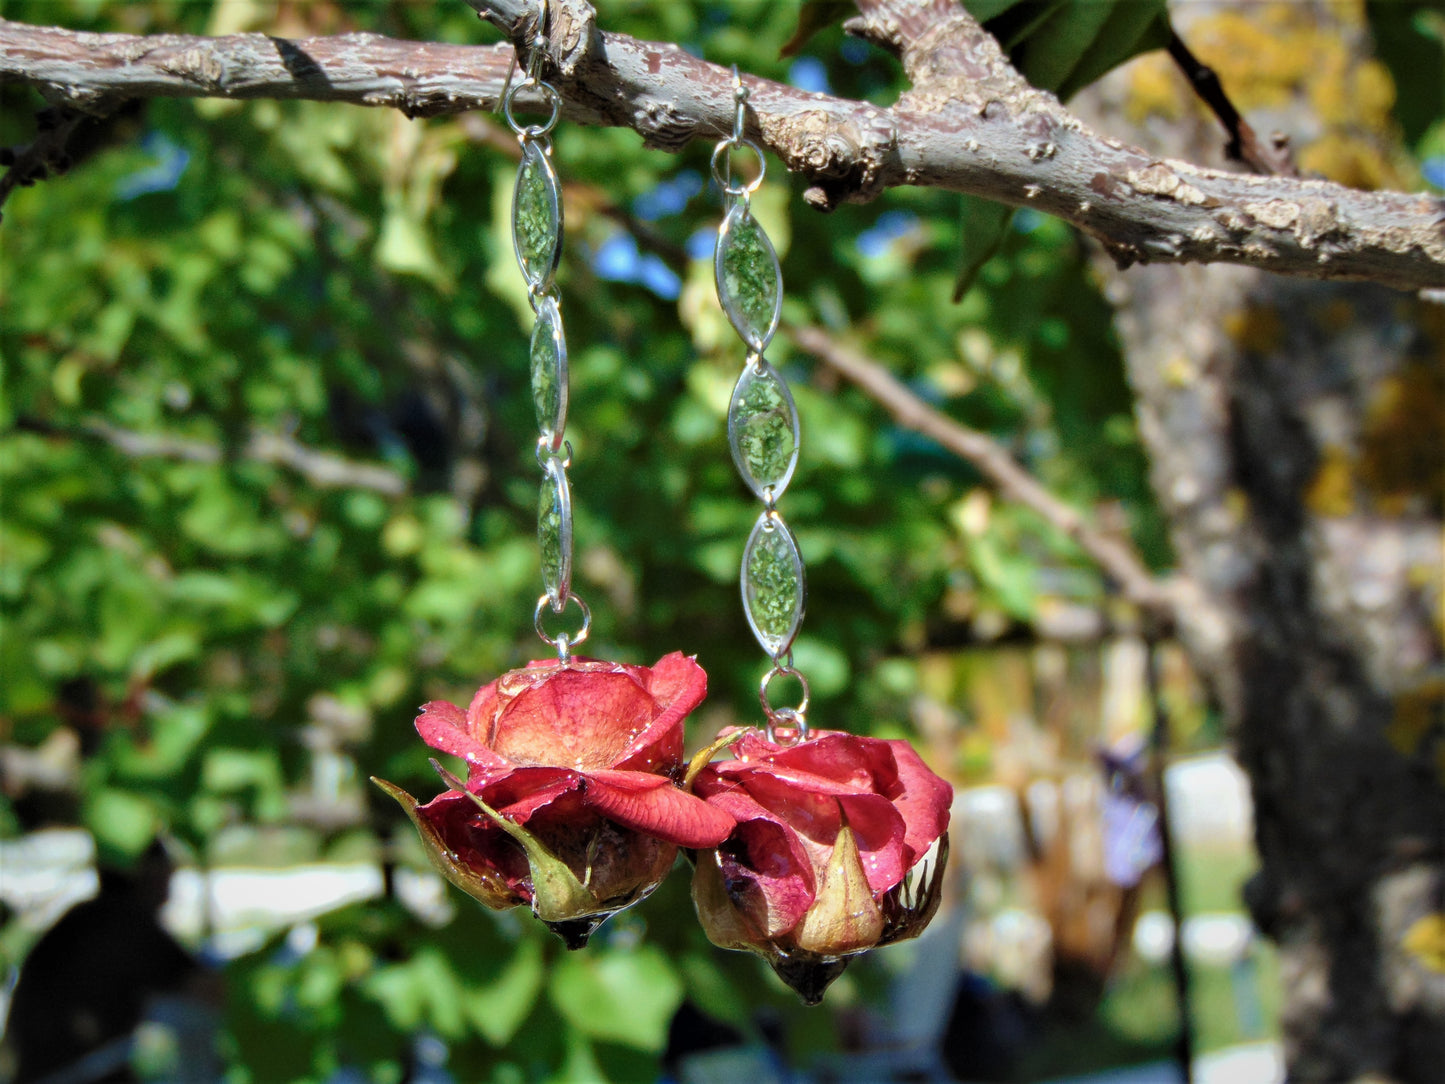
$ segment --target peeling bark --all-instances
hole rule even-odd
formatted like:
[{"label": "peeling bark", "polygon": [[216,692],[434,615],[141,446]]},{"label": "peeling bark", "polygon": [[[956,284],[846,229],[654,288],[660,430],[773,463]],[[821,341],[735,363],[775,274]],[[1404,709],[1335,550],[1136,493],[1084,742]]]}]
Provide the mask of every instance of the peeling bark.
[{"label": "peeling bark", "polygon": [[[1096,133],[1050,95],[1034,90],[1013,71],[993,40],[952,0],[865,0],[851,30],[900,54],[913,86],[893,107],[885,109],[749,77],[750,137],[758,139],[811,184],[804,198],[821,209],[874,199],[888,188],[907,184],[941,187],[1056,215],[1098,239],[1119,263],[1237,263],[1308,278],[1370,280],[1402,289],[1445,288],[1445,202],[1423,194],[1362,192],[1324,181],[1241,175],[1165,159]],[[33,85],[57,104],[92,110],[126,97],[302,98],[398,108],[415,117],[494,108],[513,60],[509,46],[475,47],[396,41],[366,33],[294,41],[253,33],[218,38],[79,33],[0,20],[0,81]],[[598,31],[590,6],[575,0],[553,0],[549,71],[572,121],[632,128],[652,147],[675,151],[695,139],[713,140],[732,129],[731,73],[673,46]],[[471,0],[520,35],[524,5],[509,0]]]}]

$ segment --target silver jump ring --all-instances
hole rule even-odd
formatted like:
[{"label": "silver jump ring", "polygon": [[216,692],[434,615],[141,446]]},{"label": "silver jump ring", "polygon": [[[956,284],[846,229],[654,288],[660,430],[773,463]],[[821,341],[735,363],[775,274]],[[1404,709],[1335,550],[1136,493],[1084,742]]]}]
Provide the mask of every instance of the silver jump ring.
[{"label": "silver jump ring", "polygon": [[[559,121],[562,102],[560,94],[550,84],[542,82],[529,74],[525,79],[509,87],[503,98],[503,114],[509,126],[522,139],[535,139],[550,133]],[[550,115],[545,123],[523,126],[516,118],[513,111],[513,103],[516,96],[521,90],[536,88],[544,100]]]},{"label": "silver jump ring", "polygon": [[[766,175],[767,164],[763,152],[756,143],[746,139],[722,140],[716,146],[711,159],[711,171],[714,179],[725,194],[732,197],[750,195],[761,187]],[[732,179],[732,164],[729,155],[734,148],[748,148],[758,157],[758,175],[750,181],[741,183],[734,183]]]},{"label": "silver jump ring", "polygon": [[[789,663],[777,662],[764,676],[759,687],[759,699],[766,718],[767,738],[776,742],[775,729],[779,724],[790,724],[794,730],[796,741],[807,740],[809,733],[806,715],[810,699],[810,687],[804,675]],[[796,678],[802,686],[802,700],[796,708],[774,708],[769,699],[768,691],[773,680],[780,676],[790,676]]]},{"label": "silver jump ring", "polygon": [[[557,649],[560,661],[566,662],[570,657],[570,649],[586,641],[590,632],[591,618],[590,609],[576,594],[569,591],[561,606],[556,606],[550,593],[544,593],[539,597],[534,614],[534,627],[540,638]],[[577,633],[570,636],[564,632],[554,637],[546,632],[543,622],[544,613],[549,610],[560,613],[568,602],[576,602],[582,613],[582,625]]]},{"label": "silver jump ring", "polygon": [[564,453],[560,458],[561,467],[565,470],[571,467],[573,451],[569,441],[564,439],[558,440],[561,434],[552,434],[545,431],[538,439],[535,449],[535,457],[539,466],[544,472],[548,470],[548,464],[551,459],[558,458],[556,453],[560,450]]}]

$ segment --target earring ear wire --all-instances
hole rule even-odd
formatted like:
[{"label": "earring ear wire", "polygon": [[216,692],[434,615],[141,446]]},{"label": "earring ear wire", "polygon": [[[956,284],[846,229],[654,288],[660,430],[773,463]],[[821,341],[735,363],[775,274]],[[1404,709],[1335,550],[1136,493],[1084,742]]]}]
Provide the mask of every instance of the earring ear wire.
[{"label": "earring ear wire", "polygon": [[[528,60],[523,86],[538,85],[542,59],[548,46],[547,32],[550,10],[548,0],[539,0],[537,9],[528,13],[526,33]],[[497,101],[497,106],[491,111],[495,114],[504,112],[511,95],[513,79],[520,65],[519,51],[514,44],[513,53],[507,75]]]}]

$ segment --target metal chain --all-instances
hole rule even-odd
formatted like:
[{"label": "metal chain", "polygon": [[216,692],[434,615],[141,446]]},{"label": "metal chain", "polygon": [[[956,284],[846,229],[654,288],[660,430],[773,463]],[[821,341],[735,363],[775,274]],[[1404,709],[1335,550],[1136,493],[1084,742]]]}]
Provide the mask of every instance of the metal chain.
[{"label": "metal chain", "polygon": [[[567,350],[555,280],[563,242],[563,208],[560,185],[552,163],[551,133],[560,117],[561,96],[539,76],[546,50],[546,4],[543,0],[529,45],[525,78],[516,83],[509,81],[502,97],[502,114],[523,147],[514,189],[512,214],[514,251],[536,316],[530,346],[531,383],[539,430],[535,454],[543,473],[538,512],[538,535],[544,590],[536,605],[533,624],[539,636],[556,649],[560,662],[569,662],[572,648],[586,640],[590,629],[590,610],[572,590],[573,518],[568,473],[573,449],[564,437],[568,396]],[[547,608],[559,615],[574,601],[581,611],[582,625],[576,633],[547,633],[543,618]],[[516,117],[518,94],[535,91],[548,115],[543,123],[524,125]]]},{"label": "metal chain", "polygon": [[[722,193],[725,215],[719,230],[714,259],[718,300],[749,352],[728,408],[729,445],[740,474],[764,506],[744,549],[740,577],[744,613],[756,638],[773,663],[758,687],[769,740],[802,741],[810,735],[806,716],[810,692],[807,680],[793,665],[792,648],[806,609],[806,577],[797,541],[776,507],[796,467],[800,434],[796,408],[784,378],[765,360],[764,353],[778,326],[782,295],[781,268],[774,248],[751,211],[751,196],[763,183],[767,163],[759,146],[745,137],[748,92],[734,66],[734,119],[732,135],[718,142],[711,159],[712,174]],[[796,707],[774,707],[768,691],[778,677],[791,677],[801,684],[802,696]],[[745,181],[734,178],[733,152],[749,150],[758,162],[756,175]]]}]

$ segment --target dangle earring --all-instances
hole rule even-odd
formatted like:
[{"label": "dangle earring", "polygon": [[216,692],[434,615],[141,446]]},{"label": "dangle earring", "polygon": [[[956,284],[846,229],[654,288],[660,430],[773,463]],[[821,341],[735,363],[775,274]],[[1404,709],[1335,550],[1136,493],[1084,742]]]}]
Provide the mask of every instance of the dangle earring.
[{"label": "dangle earring", "polygon": [[[792,648],[807,604],[804,565],[796,539],[776,507],[794,474],[800,446],[799,416],[785,380],[763,357],[781,318],[782,275],[776,251],[751,210],[751,197],[763,181],[766,163],[760,148],[746,137],[748,91],[734,68],[734,131],[715,148],[711,168],[726,205],[713,260],[720,304],[748,352],[729,405],[727,431],[732,456],[743,480],[764,506],[744,546],[740,578],[743,608],[749,627],[771,663],[758,686],[763,725],[724,733],[735,759],[707,764],[692,779],[694,792],[737,822],[724,844],[697,854],[692,893],[700,921],[714,945],[757,953],[809,1004],[817,1003],[854,954],[919,935],[939,907],[947,852],[951,786],[929,770],[908,743],[811,728],[807,719],[810,687],[793,663]],[[803,691],[796,707],[775,707],[769,690],[779,677],[794,677]],[[751,181],[735,180],[732,157],[744,149],[756,157],[759,171]]]},{"label": "dangle earring", "polygon": [[[523,150],[514,186],[512,216],[514,250],[535,318],[530,340],[530,383],[539,433],[535,455],[544,475],[539,499],[537,532],[544,591],[534,611],[534,626],[540,639],[556,648],[560,664],[567,664],[573,647],[585,641],[590,631],[591,611],[571,589],[573,522],[568,472],[573,450],[564,437],[568,404],[568,365],[567,348],[555,282],[562,249],[564,212],[559,183],[553,164],[550,134],[560,117],[561,99],[555,88],[537,78],[546,40],[539,32],[533,44],[526,79],[505,89],[501,104],[505,118]],[[521,125],[513,114],[516,95],[533,88],[542,96],[549,117],[541,125]],[[544,625],[545,612],[561,615],[571,601],[580,609],[581,627],[575,634],[548,635]]]},{"label": "dangle earring", "polygon": [[[706,696],[706,676],[693,659],[675,651],[649,667],[573,657],[572,650],[587,638],[592,615],[571,587],[573,520],[568,475],[572,450],[564,435],[568,408],[567,350],[555,280],[563,242],[563,206],[549,139],[561,113],[562,97],[539,76],[546,51],[546,5],[534,21],[524,79],[505,88],[501,110],[522,147],[513,198],[513,246],[535,316],[529,349],[531,388],[539,430],[535,456],[544,473],[537,516],[543,588],[532,624],[556,655],[505,674],[478,690],[465,711],[444,700],[426,703],[414,725],[430,747],[465,760],[465,782],[432,760],[449,790],[423,805],[396,784],[373,780],[400,804],[418,830],[433,866],[456,886],[493,910],[525,904],[572,948],[580,948],[604,919],[650,894],[672,867],[679,847],[714,847],[732,831],[732,818],[675,785],[682,772],[683,720]],[[526,126],[516,119],[519,95],[533,91],[540,96],[547,120]],[[581,611],[578,631],[548,633],[545,618],[562,615],[572,602]]]}]

